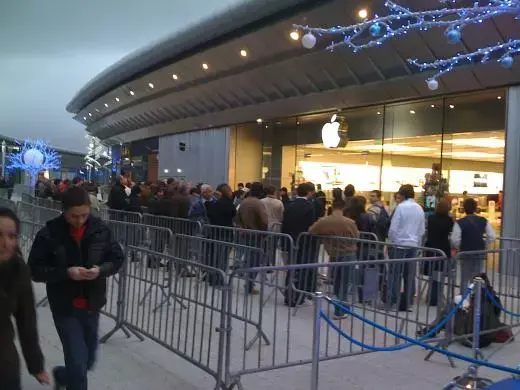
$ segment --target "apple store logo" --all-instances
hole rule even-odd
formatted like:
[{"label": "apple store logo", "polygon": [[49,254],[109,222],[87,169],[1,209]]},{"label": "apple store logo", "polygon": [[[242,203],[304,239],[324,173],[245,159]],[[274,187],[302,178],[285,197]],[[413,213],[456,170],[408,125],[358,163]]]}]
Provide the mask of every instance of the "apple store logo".
[{"label": "apple store logo", "polygon": [[334,114],[331,118],[330,122],[324,124],[322,128],[322,138],[323,144],[325,148],[333,148],[342,147],[346,146],[347,140],[346,134],[347,130],[345,126],[340,123],[336,114]]}]

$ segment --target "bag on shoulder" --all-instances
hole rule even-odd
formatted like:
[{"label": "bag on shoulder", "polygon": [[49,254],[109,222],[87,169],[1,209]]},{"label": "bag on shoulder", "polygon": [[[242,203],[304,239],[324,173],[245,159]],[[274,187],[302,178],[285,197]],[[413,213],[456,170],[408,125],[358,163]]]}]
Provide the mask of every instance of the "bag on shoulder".
[{"label": "bag on shoulder", "polygon": [[380,240],[384,240],[388,237],[388,233],[390,228],[391,219],[388,213],[384,207],[378,206],[380,210],[379,214],[376,220],[375,226],[376,234]]}]

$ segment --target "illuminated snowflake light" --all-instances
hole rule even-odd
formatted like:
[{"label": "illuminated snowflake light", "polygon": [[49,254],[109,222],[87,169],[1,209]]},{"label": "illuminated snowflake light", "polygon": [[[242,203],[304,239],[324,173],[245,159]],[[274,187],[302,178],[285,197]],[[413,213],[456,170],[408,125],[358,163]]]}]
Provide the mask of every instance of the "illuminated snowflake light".
[{"label": "illuminated snowflake light", "polygon": [[[344,46],[351,48],[355,52],[361,50],[380,46],[389,39],[403,36],[413,31],[424,31],[436,28],[444,28],[446,41],[451,44],[461,43],[463,29],[470,25],[476,25],[500,15],[511,15],[516,21],[520,20],[520,0],[489,0],[488,2],[476,1],[469,7],[460,6],[458,0],[438,0],[442,8],[430,10],[420,10],[414,11],[391,1],[386,1],[385,6],[388,10],[388,15],[380,17],[376,14],[374,18],[349,26],[338,26],[330,28],[318,28],[300,25],[294,25],[296,29],[303,31],[307,37],[302,46],[310,49],[314,46],[312,38],[324,36],[337,36],[341,38],[329,44],[328,49],[333,51],[335,47]],[[514,38],[505,38],[493,45],[459,53],[451,57],[428,62],[424,62],[417,59],[408,59],[408,62],[423,71],[434,71],[433,75],[427,79],[428,88],[434,90],[438,88],[438,78],[459,66],[467,64],[485,63],[491,61],[496,61],[505,68],[511,68],[514,62],[514,58],[520,51],[520,39]]]}]

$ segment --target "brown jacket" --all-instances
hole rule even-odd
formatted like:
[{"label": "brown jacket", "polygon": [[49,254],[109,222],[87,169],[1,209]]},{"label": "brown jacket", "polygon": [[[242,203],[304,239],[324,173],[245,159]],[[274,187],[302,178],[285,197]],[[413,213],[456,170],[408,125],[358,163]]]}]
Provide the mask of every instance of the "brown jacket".
[{"label": "brown jacket", "polygon": [[18,354],[14,342],[15,334],[11,320],[12,316],[15,321],[22,351],[29,372],[34,375],[44,371],[44,361],[38,338],[36,309],[29,269],[19,256],[5,263],[0,263],[0,389],[2,384],[11,381],[20,376],[20,366]]},{"label": "brown jacket", "polygon": [[[331,215],[321,218],[310,227],[309,233],[313,235],[341,237],[355,239],[359,238],[359,231],[354,221],[340,214],[334,213]],[[324,247],[331,258],[335,258],[341,256],[355,254],[357,249],[356,243],[349,240],[342,239],[336,238],[338,239],[323,240]]]},{"label": "brown jacket", "polygon": [[238,209],[236,220],[237,226],[240,228],[255,230],[266,231],[268,228],[268,216],[264,205],[258,198],[252,197],[248,197],[243,200]]}]

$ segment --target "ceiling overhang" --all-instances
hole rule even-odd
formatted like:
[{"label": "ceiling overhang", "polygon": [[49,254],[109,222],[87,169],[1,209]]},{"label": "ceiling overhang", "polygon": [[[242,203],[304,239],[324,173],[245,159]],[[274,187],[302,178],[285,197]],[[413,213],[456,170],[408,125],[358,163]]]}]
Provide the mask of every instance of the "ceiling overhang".
[{"label": "ceiling overhang", "polygon": [[[434,92],[428,90],[425,81],[426,76],[407,64],[406,58],[420,58],[426,61],[451,55],[511,37],[520,36],[512,19],[507,17],[468,27],[461,45],[448,45],[441,31],[428,31],[409,34],[406,39],[390,41],[378,48],[355,53],[343,47],[331,53],[322,49],[329,42],[321,41],[315,50],[307,51],[288,37],[294,23],[320,25],[350,24],[355,22],[352,15],[360,2],[329,1],[320,2],[320,6],[285,18],[255,31],[231,39],[216,46],[151,71],[116,87],[80,109],[75,118],[87,126],[87,131],[100,138],[126,142],[174,133],[255,121],[258,117],[265,120],[343,108],[355,107],[443,94],[457,93],[520,83],[520,65],[518,60],[511,70],[492,62],[484,65],[461,68],[442,77],[439,89]],[[369,8],[376,11],[380,1],[372,1]],[[241,58],[239,53],[241,49],[248,50],[248,57]],[[427,0],[418,0],[416,7],[426,6]],[[201,63],[208,63],[208,70],[202,69]]]}]

